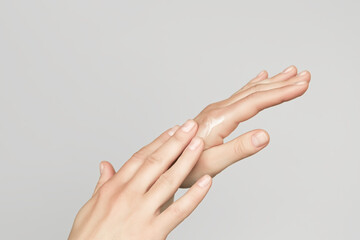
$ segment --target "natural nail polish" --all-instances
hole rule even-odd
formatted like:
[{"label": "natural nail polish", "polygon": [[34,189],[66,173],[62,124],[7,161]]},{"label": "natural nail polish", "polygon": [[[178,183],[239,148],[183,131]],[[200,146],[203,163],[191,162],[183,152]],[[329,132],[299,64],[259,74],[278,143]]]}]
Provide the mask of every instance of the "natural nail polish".
[{"label": "natural nail polish", "polygon": [[177,126],[175,126],[168,131],[168,134],[171,136],[173,136],[178,128],[180,127],[176,125]]},{"label": "natural nail polish", "polygon": [[261,71],[257,76],[258,77],[262,76],[264,74],[265,70]]},{"label": "natural nail polish", "polygon": [[308,83],[305,81],[299,81],[301,82],[297,82],[293,85],[304,85]]},{"label": "natural nail polish", "polygon": [[190,131],[195,125],[195,124],[194,120],[189,120],[185,122],[185,123],[181,128],[182,131],[186,132],[190,132]]},{"label": "natural nail polish", "polygon": [[203,188],[209,185],[211,178],[209,175],[206,175],[204,176],[199,180],[197,184],[199,184],[197,185]]},{"label": "natural nail polish", "polygon": [[268,135],[265,133],[261,131],[262,132],[259,132],[255,133],[252,137],[252,142],[255,147],[260,147],[264,145],[268,142]]},{"label": "natural nail polish", "polygon": [[195,150],[196,149],[200,146],[201,142],[201,141],[198,137],[194,137],[196,138],[193,138],[189,145],[189,149],[191,150]]},{"label": "natural nail polish", "polygon": [[297,75],[302,76],[306,75],[307,71],[303,71]]},{"label": "natural nail polish", "polygon": [[283,73],[287,73],[293,70],[294,66],[291,66],[287,68],[283,71]]}]

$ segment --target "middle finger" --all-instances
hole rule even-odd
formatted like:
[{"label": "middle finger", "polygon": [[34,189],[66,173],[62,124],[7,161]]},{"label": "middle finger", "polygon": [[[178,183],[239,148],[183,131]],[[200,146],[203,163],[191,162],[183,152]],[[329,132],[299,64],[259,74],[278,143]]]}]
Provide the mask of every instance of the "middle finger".
[{"label": "middle finger", "polygon": [[154,152],[148,156],[144,163],[135,174],[133,178],[129,181],[128,186],[131,190],[141,193],[145,193],[154,182],[158,179],[161,174],[167,170],[170,166],[179,156],[195,134],[197,129],[197,123],[193,120],[188,120],[180,129],[176,131],[176,133]]}]

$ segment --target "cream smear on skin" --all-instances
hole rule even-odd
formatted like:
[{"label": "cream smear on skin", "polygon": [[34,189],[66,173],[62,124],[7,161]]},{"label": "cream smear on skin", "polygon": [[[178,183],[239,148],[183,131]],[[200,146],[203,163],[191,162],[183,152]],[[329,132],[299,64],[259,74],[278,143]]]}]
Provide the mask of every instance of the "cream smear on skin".
[{"label": "cream smear on skin", "polygon": [[205,123],[205,125],[201,132],[199,134],[200,137],[205,137],[209,136],[211,132],[215,127],[223,122],[225,118],[223,117],[225,116],[222,116],[218,118],[213,118]]}]

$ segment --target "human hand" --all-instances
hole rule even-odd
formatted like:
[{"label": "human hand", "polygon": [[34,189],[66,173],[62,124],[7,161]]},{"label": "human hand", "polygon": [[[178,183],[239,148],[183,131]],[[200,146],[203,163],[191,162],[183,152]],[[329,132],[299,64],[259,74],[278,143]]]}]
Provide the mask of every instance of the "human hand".
[{"label": "human hand", "polygon": [[209,105],[198,114],[194,119],[198,123],[199,127],[197,135],[203,138],[205,143],[204,151],[193,169],[181,186],[184,188],[191,186],[199,177],[205,174],[209,174],[213,177],[232,164],[256,153],[265,147],[269,141],[269,136],[266,131],[259,129],[250,131],[224,144],[224,139],[234,131],[241,122],[245,121],[254,116],[262,110],[290,100],[300,96],[306,92],[311,76],[307,70],[297,75],[297,70],[295,66],[290,66],[282,72],[268,79],[268,73],[263,71],[233,95],[226,99]]},{"label": "human hand", "polygon": [[134,154],[120,169],[117,173],[109,162],[101,162],[101,175],[92,197],[80,210],[75,220],[68,240],[92,239],[111,240],[166,239],[167,235],[193,211],[203,199],[211,186],[212,180],[209,175],[205,175],[201,178],[180,198],[163,211],[161,209],[162,205],[174,194],[196,163],[204,147],[204,141],[199,137],[194,137],[198,128],[197,123],[193,120],[189,120],[181,127],[176,126],[160,135],[157,139]]}]

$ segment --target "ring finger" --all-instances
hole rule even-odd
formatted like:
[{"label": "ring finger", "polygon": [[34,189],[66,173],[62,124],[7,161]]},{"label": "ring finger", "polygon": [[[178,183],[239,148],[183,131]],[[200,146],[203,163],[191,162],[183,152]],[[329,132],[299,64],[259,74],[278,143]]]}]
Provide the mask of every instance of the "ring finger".
[{"label": "ring finger", "polygon": [[159,178],[161,174],[165,172],[170,166],[179,156],[195,134],[197,129],[197,123],[193,120],[188,120],[176,133],[154,152],[148,156],[144,163],[135,174],[133,178],[129,181],[128,186],[131,190],[136,192],[145,193],[154,182]]},{"label": "ring finger", "polygon": [[201,137],[194,137],[183,153],[171,168],[161,175],[159,178],[145,195],[147,199],[149,199],[153,207],[150,209],[157,209],[163,205],[170,197],[174,195],[182,183],[194,167],[202,152],[204,147],[204,143]]}]

